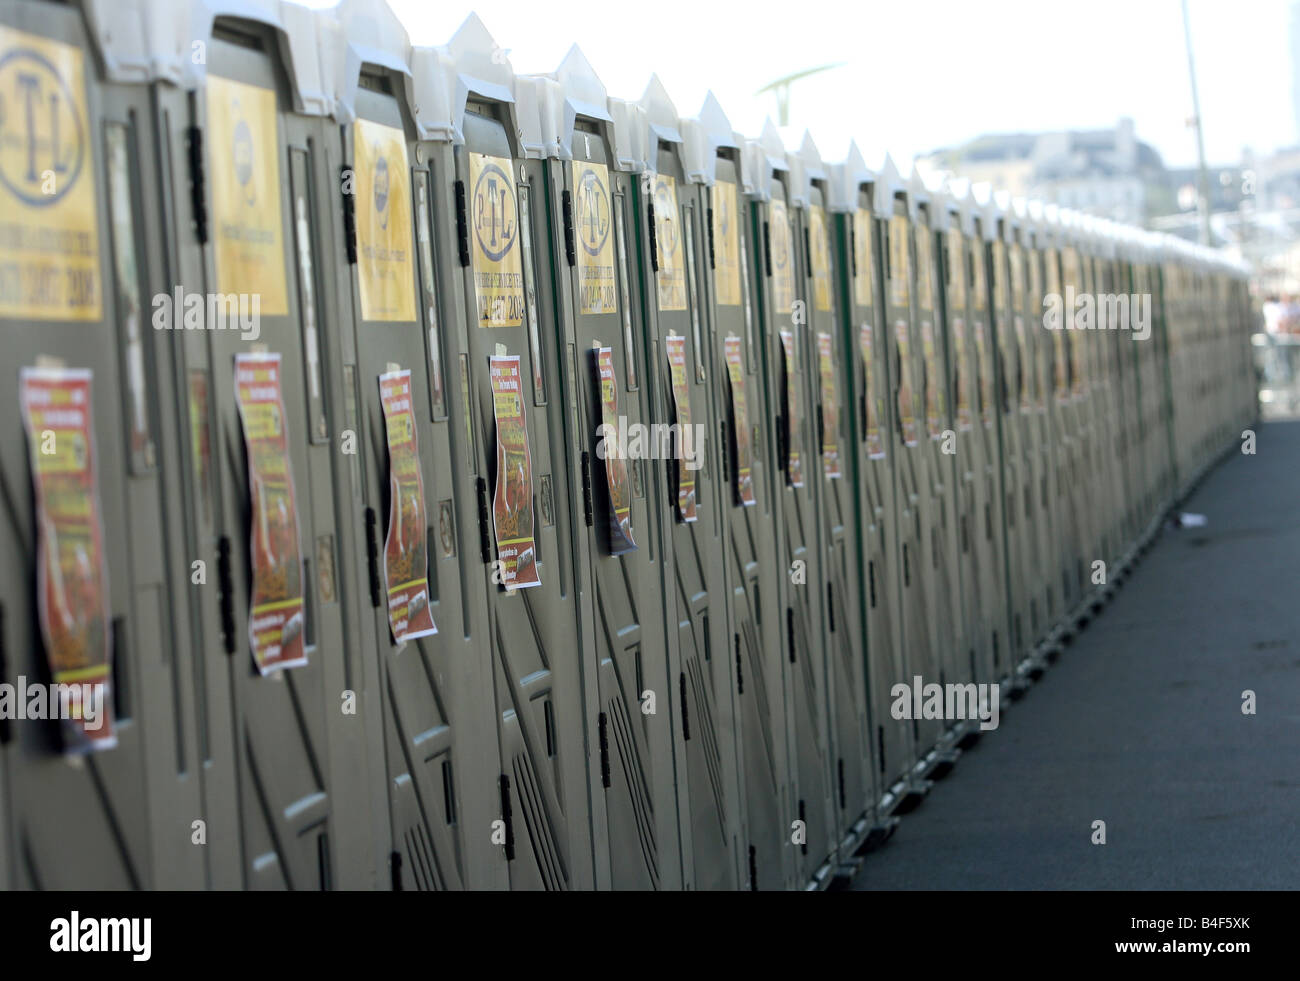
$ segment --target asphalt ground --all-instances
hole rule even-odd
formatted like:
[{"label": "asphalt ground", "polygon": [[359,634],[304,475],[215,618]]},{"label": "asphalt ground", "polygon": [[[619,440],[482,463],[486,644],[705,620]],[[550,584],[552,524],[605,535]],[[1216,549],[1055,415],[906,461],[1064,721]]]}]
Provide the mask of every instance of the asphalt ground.
[{"label": "asphalt ground", "polygon": [[[969,749],[883,848],[867,856],[854,882],[854,889],[1298,889],[1300,881],[1300,422],[1269,422],[1259,427],[1256,455],[1228,455],[1180,508],[1206,516],[1204,527],[1166,528],[1112,600],[1023,698],[1002,715],[1000,726]],[[1106,844],[1093,844],[1093,822],[1105,821]],[[1243,714],[1243,691],[1255,692],[1255,715]]]}]

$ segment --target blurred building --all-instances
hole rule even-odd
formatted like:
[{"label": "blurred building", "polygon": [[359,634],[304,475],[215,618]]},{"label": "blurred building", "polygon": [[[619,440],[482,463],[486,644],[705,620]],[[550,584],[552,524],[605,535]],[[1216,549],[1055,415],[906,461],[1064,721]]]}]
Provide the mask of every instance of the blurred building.
[{"label": "blurred building", "polygon": [[1257,288],[1262,298],[1271,295],[1300,296],[1300,223],[1300,146],[1291,146],[1260,157],[1247,150],[1243,162],[1245,195],[1236,212],[1212,215],[1212,227],[1255,266]]},{"label": "blurred building", "polygon": [[1158,153],[1148,144],[1137,139],[1132,119],[1125,117],[1113,129],[983,135],[961,146],[937,150],[917,160],[920,168],[991,184],[995,188],[1135,225],[1144,225],[1149,216],[1173,211],[1173,196],[1167,171]]}]

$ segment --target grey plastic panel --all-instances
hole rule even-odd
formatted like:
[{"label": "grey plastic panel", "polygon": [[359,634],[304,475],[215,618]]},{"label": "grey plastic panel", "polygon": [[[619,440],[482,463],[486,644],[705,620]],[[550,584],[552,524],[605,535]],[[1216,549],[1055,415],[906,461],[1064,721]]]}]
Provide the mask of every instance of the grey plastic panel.
[{"label": "grey plastic panel", "polygon": [[[603,468],[597,456],[597,427],[601,424],[593,347],[612,347],[619,413],[629,425],[653,422],[657,385],[664,375],[651,367],[663,356],[640,326],[637,282],[628,281],[633,315],[631,351],[621,312],[583,313],[576,249],[600,249],[605,235],[611,239],[618,309],[627,301],[620,286],[626,274],[619,259],[618,226],[622,221],[629,251],[639,239],[632,176],[615,170],[605,136],[580,118],[570,146],[572,161],[553,161],[550,168],[552,224],[560,234],[553,242],[562,261],[560,307],[572,324],[572,353],[580,452],[588,453],[593,523],[586,530],[586,554],[593,590],[595,629],[592,639],[599,704],[596,730],[611,886],[615,888],[677,888],[682,876],[673,751],[674,735],[680,723],[680,674],[671,673],[678,656],[676,631],[669,637],[667,625],[673,558],[665,523],[670,517],[666,460],[656,459],[626,460],[632,495],[630,517],[637,550],[613,556],[606,538],[609,519]],[[576,188],[574,170],[585,162],[605,166],[609,187],[601,189],[599,177]],[[571,214],[575,264],[567,265],[565,210]],[[642,699],[647,690],[656,693],[656,714],[642,714]],[[627,372],[630,357],[640,368],[637,389],[630,390]],[[605,858],[597,841],[597,867]],[[634,268],[632,253],[627,254],[627,270]]]},{"label": "grey plastic panel", "polygon": [[[727,337],[737,338],[741,346],[741,364],[751,456],[753,506],[744,506],[737,501],[733,473],[729,501],[727,559],[733,623],[731,646],[736,675],[739,751],[744,798],[743,887],[758,890],[781,889],[793,882],[793,847],[790,842],[790,776],[792,769],[788,738],[784,618],[781,614],[785,578],[778,557],[778,538],[774,532],[783,478],[777,463],[777,433],[779,418],[769,400],[769,379],[776,366],[769,361],[771,336],[759,297],[764,285],[764,239],[754,206],[741,187],[738,160],[719,155],[711,197],[719,235],[734,234],[737,248],[739,298],[734,302],[721,302],[714,279],[714,359],[725,366]],[[735,414],[729,414],[729,444],[734,447],[739,439]],[[729,383],[723,397],[730,401]]]},{"label": "grey plastic panel", "polygon": [[[452,200],[465,195],[467,236],[489,235],[476,218],[474,198],[487,192],[472,181],[470,154],[506,159],[508,176],[497,176],[514,207],[522,274],[532,289],[520,326],[481,326],[474,285],[474,259],[458,272],[466,300],[456,328],[462,337],[473,438],[471,469],[488,502],[495,486],[496,446],[489,359],[499,352],[520,356],[525,378],[524,403],[533,475],[533,501],[540,586],[507,593],[483,565],[476,585],[487,597],[491,642],[477,656],[490,654],[495,681],[500,774],[507,778],[515,857],[507,863],[510,889],[592,888],[596,883],[590,820],[592,770],[598,770],[593,699],[588,690],[593,671],[588,576],[579,555],[582,490],[570,402],[572,381],[552,287],[555,255],[549,230],[548,175],[541,161],[523,162],[505,127],[501,103],[471,103],[462,118],[466,145],[456,148],[454,181],[444,191]],[[473,243],[466,242],[467,259],[476,252]]]},{"label": "grey plastic panel", "polygon": [[[456,372],[463,350],[460,283],[446,267],[455,260],[455,243],[433,231],[454,226],[454,210],[449,203],[452,169],[449,147],[414,143],[415,128],[407,103],[396,95],[400,79],[388,71],[364,66],[353,104],[357,120],[342,127],[343,166],[356,168],[359,139],[368,139],[370,122],[397,130],[404,145],[409,180],[405,213],[413,249],[410,318],[369,319],[361,301],[361,263],[340,277],[351,286],[344,329],[353,332],[358,435],[362,489],[358,496],[367,539],[368,577],[383,588],[382,561],[390,507],[387,440],[378,380],[392,365],[410,371],[427,522],[425,537],[430,607],[438,633],[397,644],[392,636],[386,596],[372,596],[369,616],[378,646],[378,689],[372,710],[382,710],[393,855],[389,869],[394,889],[500,888],[505,882],[506,848],[493,840],[493,822],[502,817],[487,608],[480,582],[479,532],[473,473],[463,463],[469,452],[464,401]],[[370,186],[357,170],[355,193],[395,194],[396,184]],[[387,206],[397,218],[404,211],[390,199]],[[391,172],[401,161],[387,161]]]},{"label": "grey plastic panel", "polygon": [[860,523],[861,581],[859,586],[866,629],[867,688],[870,695],[870,754],[876,801],[891,803],[902,789],[894,786],[908,776],[916,755],[911,722],[893,718],[891,689],[898,683],[908,683],[907,658],[902,643],[901,573],[898,568],[898,521],[895,464],[899,450],[894,438],[896,403],[891,394],[894,388],[895,339],[887,324],[881,228],[869,190],[860,187],[856,194],[856,209],[841,216],[843,251],[850,259],[845,263],[843,300],[848,310],[844,345],[855,344],[849,359],[846,411],[851,414],[854,479]]},{"label": "grey plastic panel", "polygon": [[[788,309],[780,308],[773,277],[768,277],[762,296],[769,389],[769,414],[780,419],[781,446],[777,449],[785,469],[780,475],[776,524],[780,613],[784,619],[784,663],[789,711],[788,721],[794,770],[785,823],[792,841],[795,821],[802,822],[803,841],[794,845],[796,882],[809,882],[827,863],[833,851],[831,749],[825,654],[825,585],[821,547],[822,529],[817,486],[820,475],[816,411],[817,361],[815,341],[806,320],[807,282],[801,271],[808,267],[796,215],[790,205],[785,173],[768,180],[771,200],[759,209],[775,275],[788,265],[793,283],[793,301]],[[799,448],[803,486],[795,487],[788,456],[780,450],[791,445]],[[788,374],[780,330],[792,331],[794,372]],[[793,406],[798,418],[792,420],[786,413],[787,406]]]},{"label": "grey plastic panel", "polygon": [[[930,614],[932,645],[939,655],[939,683],[956,682],[970,673],[971,666],[963,610],[962,582],[958,560],[959,549],[957,488],[955,458],[956,434],[949,377],[950,326],[944,310],[942,244],[933,220],[932,201],[919,210],[912,238],[918,289],[916,316],[924,412],[924,443],[928,460],[928,515],[924,518],[921,550]],[[928,306],[919,285],[923,262],[929,267],[923,272],[928,281]],[[958,724],[947,718],[946,727],[950,729]]]},{"label": "grey plastic panel", "polygon": [[[307,417],[308,356],[301,324],[299,265],[293,249],[291,177],[284,145],[271,150],[256,147],[253,152],[277,152],[280,197],[266,206],[280,211],[288,314],[263,313],[256,341],[232,331],[208,331],[212,465],[218,489],[216,504],[221,530],[219,543],[229,548],[233,651],[226,665],[231,703],[230,738],[236,747],[243,885],[248,888],[328,888],[333,876],[332,848],[335,774],[330,767],[328,712],[340,712],[341,693],[325,689],[325,664],[341,656],[342,612],[340,605],[321,602],[313,545],[335,527],[330,447],[310,444],[312,421]],[[250,528],[248,475],[243,432],[235,399],[234,364],[236,355],[254,350],[253,344],[282,356],[281,384],[302,554],[307,623],[308,665],[261,678],[249,651]],[[240,28],[238,43],[214,37],[208,47],[208,77],[226,78],[276,92],[278,140],[293,142],[301,122],[287,114],[293,102],[283,86],[270,33]],[[227,148],[205,145],[205,166],[224,167]],[[208,289],[215,290],[215,244],[211,239],[205,250]],[[207,131],[205,100],[199,97],[196,125]]]},{"label": "grey plastic panel", "polygon": [[[178,707],[142,681],[153,665],[151,630],[175,629],[164,617],[156,586],[167,572],[144,557],[134,562],[137,535],[152,541],[152,528],[142,527],[130,501],[131,479],[127,471],[127,386],[121,372],[117,306],[119,285],[114,274],[104,130],[94,123],[102,118],[106,100],[78,10],[60,6],[6,3],[0,9],[0,24],[33,40],[12,34],[7,56],[47,39],[82,49],[83,89],[72,94],[85,107],[78,129],[64,137],[83,164],[68,174],[65,194],[81,182],[92,183],[100,312],[97,317],[82,320],[5,318],[0,324],[6,340],[4,436],[0,441],[0,474],[13,504],[0,523],[0,593],[2,597],[6,684],[49,684],[50,676],[37,614],[37,529],[29,450],[18,402],[18,371],[43,359],[92,372],[90,424],[94,437],[107,592],[104,614],[113,642],[112,694],[115,705],[117,746],[73,761],[61,756],[57,722],[9,718],[0,750],[4,804],[0,817],[7,888],[143,888],[154,882],[153,816],[167,808],[173,788],[149,800],[149,738],[163,739],[174,754],[184,752],[184,734],[163,734],[168,715]],[[42,170],[25,175],[33,189],[25,205],[9,181],[0,196],[10,221],[40,191],[41,171],[58,166],[50,141]],[[39,86],[74,86],[46,62],[28,76]],[[7,125],[46,125],[44,114],[9,120]],[[157,472],[144,477],[138,484],[156,494]]]},{"label": "grey plastic panel", "polygon": [[[662,423],[678,422],[666,349],[669,335],[681,338],[691,431],[705,434],[695,445],[699,469],[669,464],[665,520],[673,553],[673,576],[667,608],[671,632],[676,631],[678,698],[684,698],[675,725],[679,807],[682,813],[684,878],[688,889],[736,889],[741,878],[741,830],[735,708],[735,665],[731,650],[725,537],[732,493],[723,480],[725,436],[721,428],[717,396],[728,392],[726,363],[710,342],[711,311],[708,300],[715,292],[710,283],[710,212],[701,185],[686,182],[677,144],[659,143],[654,171],[637,183],[638,224],[644,238],[650,234],[648,206],[654,204],[655,250],[641,249],[647,331],[651,350],[660,352],[656,363],[647,367],[657,378],[657,416]],[[688,523],[679,512],[675,480],[694,480],[695,518]],[[664,295],[659,296],[658,277],[665,276]],[[667,279],[675,270],[680,279]]]},{"label": "grey plastic panel", "polygon": [[[825,180],[819,175],[809,183],[807,207],[797,209],[797,239],[803,246],[802,276],[807,306],[809,349],[806,376],[811,397],[813,433],[805,477],[816,485],[820,524],[822,580],[809,584],[822,592],[827,695],[831,734],[829,758],[834,839],[845,860],[850,857],[865,827],[858,822],[873,800],[867,700],[865,653],[870,643],[861,620],[861,573],[856,502],[848,455],[851,445],[851,409],[846,382],[852,348],[845,343],[840,298],[836,286],[842,274],[842,260],[835,248]],[[822,343],[829,344],[828,364],[823,365]]]}]

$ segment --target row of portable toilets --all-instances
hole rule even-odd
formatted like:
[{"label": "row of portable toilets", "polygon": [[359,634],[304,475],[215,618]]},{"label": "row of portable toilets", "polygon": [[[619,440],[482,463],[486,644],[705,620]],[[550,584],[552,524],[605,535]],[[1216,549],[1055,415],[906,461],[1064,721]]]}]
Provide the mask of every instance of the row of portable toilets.
[{"label": "row of portable toilets", "polygon": [[901,176],[891,162],[824,164],[810,138],[791,153],[771,126],[758,141],[738,137],[711,96],[696,118],[680,118],[656,79],[638,103],[610,98],[576,47],[551,76],[521,76],[473,16],[444,47],[415,47],[382,2],[348,2],[321,13],[273,0],[4,0],[0,5],[0,300],[9,404],[0,414],[0,674],[7,685],[100,684],[109,697],[98,718],[0,721],[0,885],[11,888],[798,888],[827,885],[879,841],[982,730],[978,721],[899,711],[896,684],[999,684],[1002,699],[1023,690],[1103,598],[1174,499],[1255,418],[1244,271],[1217,254],[1075,214]]}]

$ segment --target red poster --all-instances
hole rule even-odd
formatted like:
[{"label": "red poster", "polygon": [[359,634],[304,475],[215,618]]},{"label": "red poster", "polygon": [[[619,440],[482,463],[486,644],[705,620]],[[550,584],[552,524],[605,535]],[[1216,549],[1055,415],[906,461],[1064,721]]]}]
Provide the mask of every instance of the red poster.
[{"label": "red poster", "polygon": [[859,342],[864,371],[866,419],[866,440],[869,459],[883,459],[886,455],[880,432],[879,423],[880,414],[878,400],[877,386],[873,377],[874,365],[873,346],[874,342],[873,327],[868,323],[863,323],[859,330]]},{"label": "red poster", "polygon": [[592,348],[602,421],[598,435],[598,457],[602,459],[606,477],[604,494],[608,517],[607,525],[609,554],[618,555],[637,549],[637,545],[633,537],[630,514],[631,496],[627,464],[622,454],[615,449],[623,445],[617,406],[617,379],[613,364],[612,348]]},{"label": "red poster", "polygon": [[742,346],[740,337],[728,336],[723,343],[730,381],[733,424],[733,458],[736,477],[734,486],[737,503],[743,506],[755,505],[752,468],[752,451],[744,385],[744,371],[742,363]]},{"label": "red poster", "polygon": [[797,488],[803,487],[804,483],[800,447],[800,421],[798,411],[798,399],[797,382],[794,372],[794,340],[792,330],[781,330],[780,335],[784,351],[784,398],[787,464],[787,480],[790,485]]},{"label": "red poster", "polygon": [[500,569],[500,580],[507,590],[540,586],[535,547],[531,466],[522,396],[522,380],[519,355],[490,357],[490,378],[492,387],[497,449],[496,479],[494,497],[494,525]]},{"label": "red poster", "polygon": [[401,370],[379,375],[380,400],[384,416],[389,460],[389,488],[390,506],[385,548],[384,578],[390,626],[394,642],[398,644],[438,632],[431,613],[428,585],[427,520],[415,418],[411,403],[410,370]]},{"label": "red poster", "polygon": [[686,367],[686,342],[683,336],[669,335],[665,340],[665,349],[667,354],[678,429],[677,446],[677,483],[678,493],[677,508],[679,521],[692,522],[697,520],[697,503],[694,470],[688,468],[687,441],[692,454],[701,453],[703,448],[694,445],[695,435],[691,422],[691,414]]},{"label": "red poster", "polygon": [[116,746],[111,693],[111,634],[108,624],[108,585],[97,480],[94,436],[91,426],[91,371],[82,369],[24,368],[20,374],[20,402],[30,450],[37,523],[37,591],[39,624],[54,685],[80,685],[79,696],[100,707],[87,718],[76,701],[69,704],[71,718],[61,720],[61,734],[66,754],[79,755]]},{"label": "red poster", "polygon": [[253,658],[261,674],[306,664],[302,565],[293,478],[290,466],[285,412],[281,386],[281,359],[279,353],[242,353],[235,356],[235,394],[246,442],[252,521],[250,540],[252,579],[249,630]]},{"label": "red poster", "polygon": [[824,476],[829,479],[841,478],[842,474],[838,443],[839,409],[832,357],[832,338],[829,333],[819,332],[817,336],[822,400],[822,449]]}]

